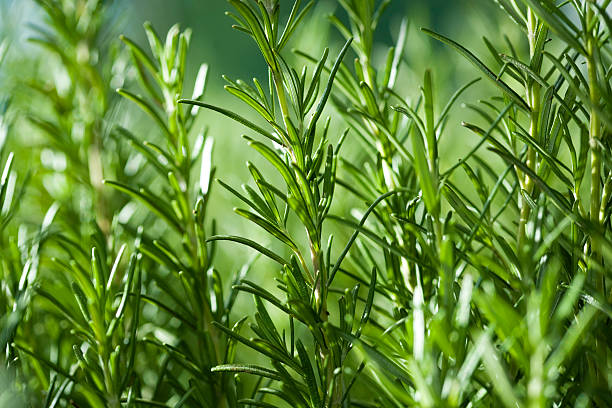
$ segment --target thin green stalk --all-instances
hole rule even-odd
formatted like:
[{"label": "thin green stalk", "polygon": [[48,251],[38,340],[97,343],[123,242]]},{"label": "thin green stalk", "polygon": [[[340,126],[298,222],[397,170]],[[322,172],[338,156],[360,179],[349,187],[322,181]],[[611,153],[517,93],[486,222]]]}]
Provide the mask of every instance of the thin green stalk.
[{"label": "thin green stalk", "polygon": [[[284,88],[283,76],[281,72],[278,72],[272,68],[269,68],[272,70],[272,74],[278,100],[281,111],[282,118],[286,129],[288,129],[289,125],[288,121],[290,117],[290,112]],[[286,147],[291,151],[290,146]],[[295,156],[294,159],[295,162]]]},{"label": "thin green stalk", "polygon": [[612,172],[609,172],[603,189],[602,196],[601,204],[599,214],[599,225],[603,224],[605,221],[607,204],[610,200],[612,196]]},{"label": "thin green stalk", "polygon": [[[588,31],[586,44],[587,54],[587,67],[589,86],[589,97],[593,108],[590,113],[589,134],[591,153],[591,179],[590,202],[590,218],[592,223],[598,227],[600,224],[599,215],[601,204],[601,169],[602,165],[601,160],[600,144],[601,134],[601,125],[598,112],[595,108],[599,106],[600,98],[596,56],[598,51],[597,36],[598,24],[596,24],[595,17],[592,7],[587,5],[586,10],[586,15],[587,29],[592,26],[592,31]],[[601,246],[594,238],[591,242],[591,257],[598,261],[601,251]],[[602,282],[598,281],[598,288],[602,290]],[[589,0],[592,4],[593,0]]]},{"label": "thin green stalk", "polygon": [[[591,178],[590,201],[590,219],[595,228],[600,229],[600,212],[602,196],[601,183],[601,170],[602,166],[600,149],[601,129],[599,114],[597,110],[600,100],[597,60],[598,52],[598,35],[599,25],[592,6],[588,3],[595,3],[594,0],[589,0],[586,7],[586,34],[587,68],[589,87],[589,96],[592,108],[590,112],[589,135],[589,142],[591,150]],[[608,387],[608,374],[605,363],[600,364],[607,361],[607,344],[600,339],[596,339],[597,358],[593,363],[596,370],[596,378],[601,387]],[[600,265],[603,259],[601,255],[602,248],[599,239],[591,237],[590,261]],[[598,277],[596,272],[593,277],[597,291],[607,298],[605,291],[605,273]]]},{"label": "thin green stalk", "polygon": [[[531,109],[530,117],[529,130],[530,135],[534,140],[538,140],[538,123],[540,112],[540,94],[541,86],[534,79],[528,79],[526,88],[527,94],[527,99]],[[517,238],[517,249],[522,252],[525,242],[526,234],[526,225],[529,219],[531,208],[519,191],[520,214]],[[530,7],[527,12],[528,42],[529,42],[530,58],[533,61],[536,57],[537,49],[539,21],[533,10]],[[537,155],[535,149],[529,146],[527,152],[526,166],[535,172],[537,164]],[[534,184],[533,180],[526,174],[522,175],[519,172],[519,178],[522,178],[521,188],[529,195],[533,193]]]}]

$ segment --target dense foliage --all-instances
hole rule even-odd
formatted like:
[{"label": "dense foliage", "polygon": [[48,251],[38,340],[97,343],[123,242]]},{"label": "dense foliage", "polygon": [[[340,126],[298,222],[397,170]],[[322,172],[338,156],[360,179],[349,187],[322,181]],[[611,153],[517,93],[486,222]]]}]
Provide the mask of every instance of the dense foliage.
[{"label": "dense foliage", "polygon": [[[208,66],[202,63],[195,78],[189,78],[187,60],[191,31],[175,25],[161,38],[149,23],[144,24],[148,46],[114,32],[115,4],[102,0],[36,0],[45,25],[33,25],[31,43],[40,49],[38,60],[13,57],[8,40],[0,38],[0,145],[3,172],[0,181],[0,345],[0,407],[330,407],[612,407],[612,148],[612,61],[610,0],[491,0],[512,23],[517,35],[483,39],[491,55],[476,55],[476,47],[424,28],[420,31],[433,47],[448,47],[472,70],[472,79],[451,92],[436,80],[436,64],[424,72],[421,87],[404,79],[409,18],[404,18],[385,54],[376,40],[389,0],[337,0],[335,13],[322,22],[314,0],[229,0],[228,13],[238,30],[260,53],[268,75],[248,81],[226,77],[226,90],[242,104],[222,106],[205,94]],[[245,134],[241,142],[233,127],[220,136],[249,146],[248,179],[239,189],[216,171],[215,160],[235,160],[214,147],[200,112],[214,112],[211,120],[235,122]],[[305,27],[331,27],[343,41],[318,55],[291,45],[317,36]],[[215,222],[209,211],[223,192],[231,195],[239,207]],[[219,260],[220,252],[239,258],[238,245],[253,254],[237,261],[239,269]],[[231,225],[242,216],[250,226],[246,234],[233,235]],[[461,126],[474,136],[469,142],[456,137]]]}]

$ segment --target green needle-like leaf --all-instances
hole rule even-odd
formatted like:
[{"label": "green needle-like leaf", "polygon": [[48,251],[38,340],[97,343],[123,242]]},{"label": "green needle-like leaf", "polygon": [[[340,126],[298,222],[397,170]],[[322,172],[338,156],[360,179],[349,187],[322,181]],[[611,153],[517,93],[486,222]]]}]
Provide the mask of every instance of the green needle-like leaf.
[{"label": "green needle-like leaf", "polygon": [[483,73],[490,80],[506,94],[524,110],[529,113],[530,109],[526,102],[513,90],[503,81],[498,78],[485,64],[472,53],[464,47],[452,40],[446,37],[425,28],[420,28],[424,33],[452,47]]}]

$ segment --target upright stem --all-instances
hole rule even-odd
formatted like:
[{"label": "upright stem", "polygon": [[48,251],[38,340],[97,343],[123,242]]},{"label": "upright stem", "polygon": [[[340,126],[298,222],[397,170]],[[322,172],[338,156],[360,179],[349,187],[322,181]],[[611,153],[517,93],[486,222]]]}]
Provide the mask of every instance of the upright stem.
[{"label": "upright stem", "polygon": [[[600,97],[598,86],[597,65],[596,61],[597,45],[597,36],[596,27],[593,27],[592,31],[588,30],[587,35],[587,69],[588,73],[590,102],[593,107],[590,113],[590,128],[591,166],[590,216],[591,222],[596,225],[600,225],[599,214],[601,203],[601,163],[599,141],[601,137],[601,131],[600,120],[597,112],[595,108],[598,106]],[[591,239],[591,257],[597,259],[601,251],[597,240]],[[593,26],[595,17],[591,7],[587,7],[586,22],[587,20],[587,28]]]},{"label": "upright stem", "polygon": [[[317,249],[319,243],[311,242],[311,251],[315,280],[315,304],[319,311],[319,316],[322,322],[328,322],[327,293],[326,287],[327,281],[327,277],[325,273],[325,267],[321,251]],[[319,351],[319,355],[322,365],[327,367],[326,375],[327,381],[325,385],[326,389],[329,389],[331,384],[335,381],[333,385],[333,393],[329,397],[329,408],[335,408],[339,406],[342,393],[341,382],[341,376],[334,375],[336,368],[334,361],[333,350],[329,347],[331,339],[326,330],[324,331],[325,345],[321,345]]]},{"label": "upright stem", "polygon": [[[210,346],[215,360],[211,365],[222,363],[224,351],[222,341],[222,333],[214,326],[215,318],[212,312],[210,303],[206,298],[208,291],[207,277],[206,273],[210,263],[206,251],[206,247],[199,248],[198,226],[203,233],[204,226],[197,225],[196,215],[184,205],[182,209],[185,227],[182,239],[193,272],[189,277],[189,286],[185,287],[186,295],[193,300],[193,311],[196,316],[196,326],[201,333],[206,333],[208,340],[204,335],[198,336],[197,346],[201,360],[206,361],[210,356]],[[167,122],[175,145],[176,157],[175,155],[176,167],[180,169],[179,182],[185,187],[180,189],[182,203],[189,203],[194,194],[190,171],[190,163],[191,151],[187,137],[187,130],[182,112],[176,101],[169,99],[166,105]],[[213,388],[215,395],[215,400],[219,408],[224,408],[228,406],[227,398],[223,383],[215,382]],[[168,89],[163,92],[168,95],[181,94],[176,89]]]},{"label": "upright stem", "polygon": [[284,125],[287,129],[288,127],[287,119],[289,118],[289,108],[284,89],[283,82],[282,74],[273,70],[273,77],[277,95],[278,96],[279,104],[283,118]]},{"label": "upright stem", "polygon": [[[314,287],[315,305],[319,312],[319,316],[322,322],[328,322],[327,293],[327,280],[326,267],[321,249],[321,236],[320,231],[315,234],[309,234],[308,239],[310,243],[310,247],[312,266],[312,275]],[[318,352],[318,356],[322,366],[327,367],[326,375],[327,383],[323,385],[328,389],[333,382],[333,392],[329,399],[329,408],[339,408],[342,394],[341,379],[341,375],[335,375],[336,366],[332,348],[330,346],[332,339],[326,329],[324,331],[325,344],[320,346]],[[290,110],[283,83],[284,82],[282,73],[271,67],[270,67],[285,129],[289,132],[291,124],[289,122],[290,114]],[[286,148],[294,163],[303,170],[305,165],[304,161],[298,158],[293,150],[292,146],[288,145]],[[308,271],[305,261],[299,252],[297,254],[305,270]],[[317,327],[313,330],[320,330]]]},{"label": "upright stem", "polygon": [[[527,98],[531,109],[529,130],[530,136],[537,141],[538,124],[540,111],[540,84],[529,78],[527,88]],[[523,248],[526,234],[526,227],[530,214],[530,206],[523,198],[521,193],[519,193],[520,211],[519,227],[517,237],[517,247],[520,252]],[[537,57],[536,53],[538,30],[538,18],[530,8],[528,11],[528,39],[530,51],[530,58],[532,61]],[[526,164],[529,169],[536,171],[537,158],[536,151],[530,146],[527,151],[527,157]],[[527,194],[531,194],[534,186],[533,181],[529,176],[525,174],[522,187]]]},{"label": "upright stem", "polygon": [[[587,67],[589,86],[589,95],[592,108],[590,114],[589,139],[591,151],[591,180],[590,203],[590,220],[598,229],[601,224],[600,217],[600,209],[602,200],[601,179],[601,162],[599,140],[601,136],[601,124],[596,108],[599,104],[600,98],[596,59],[598,50],[597,37],[598,27],[593,9],[587,3],[586,12],[586,37]],[[594,364],[596,378],[601,386],[607,388],[607,372],[605,365],[607,358],[607,345],[598,338],[596,344],[596,350],[597,359]],[[590,262],[602,264],[601,247],[598,239],[591,237],[591,245]],[[600,277],[594,276],[596,289],[606,297],[605,290],[605,277],[602,273]],[[588,268],[592,272],[592,264]],[[589,4],[595,1],[589,0]]]}]

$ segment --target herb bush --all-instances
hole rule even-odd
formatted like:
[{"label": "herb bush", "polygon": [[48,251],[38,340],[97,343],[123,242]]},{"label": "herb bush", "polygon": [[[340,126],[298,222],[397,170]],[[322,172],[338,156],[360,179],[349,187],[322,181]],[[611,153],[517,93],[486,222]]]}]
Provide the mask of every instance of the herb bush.
[{"label": "herb bush", "polygon": [[[437,63],[424,72],[421,82],[406,81],[408,17],[403,19],[385,56],[376,40],[389,0],[339,0],[330,18],[323,20],[314,1],[229,0],[228,13],[246,42],[260,53],[268,75],[248,81],[226,77],[226,90],[242,104],[224,106],[206,95],[207,63],[191,79],[187,62],[191,31],[173,25],[164,38],[145,22],[146,45],[115,33],[116,5],[100,0],[35,0],[45,25],[33,25],[30,40],[40,53],[34,58],[17,57],[7,36],[0,44],[0,132],[2,172],[0,181],[1,323],[0,405],[8,407],[407,407],[612,407],[612,249],[611,202],[612,60],[610,0],[492,0],[516,31],[505,38],[484,37],[485,56],[477,46],[425,28],[419,30],[431,47],[446,47],[461,58],[448,60],[471,69],[470,80],[452,90],[436,79]],[[198,114],[213,111],[205,118],[223,123],[227,134],[215,135],[248,146],[245,183],[239,188],[216,170],[215,160],[233,160],[222,152],[213,153],[213,139]],[[317,55],[293,45],[318,37],[307,29],[330,26],[344,41]],[[213,219],[210,206],[230,195],[239,208]],[[242,234],[233,234],[241,217],[247,222]],[[221,258],[225,254],[243,267],[235,268]],[[467,142],[462,135],[461,126],[474,136]],[[54,63],[54,77],[45,66]]]}]

